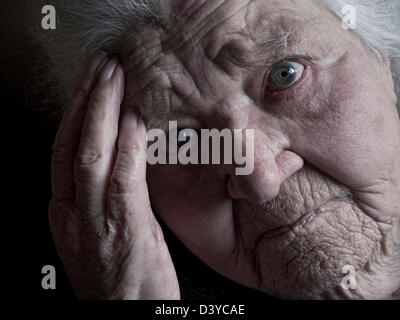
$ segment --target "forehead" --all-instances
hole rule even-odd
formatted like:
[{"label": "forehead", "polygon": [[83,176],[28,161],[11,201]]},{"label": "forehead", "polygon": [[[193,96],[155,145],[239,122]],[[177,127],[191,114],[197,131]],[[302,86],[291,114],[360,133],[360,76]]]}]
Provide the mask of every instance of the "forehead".
[{"label": "forehead", "polygon": [[[207,86],[210,91],[217,81],[222,93],[221,81],[228,85],[231,79],[218,76],[215,70],[221,57],[225,60],[234,57],[236,62],[247,64],[246,67],[256,66],[259,70],[289,55],[320,56],[328,56],[335,44],[330,37],[329,24],[338,24],[337,21],[330,21],[326,10],[317,2],[305,0],[207,0],[195,1],[186,0],[182,1],[173,1],[163,27],[153,26],[144,28],[144,31],[132,36],[133,49],[127,52],[128,88],[132,95],[141,96],[140,103],[143,107],[146,120],[155,119],[162,120],[165,113],[178,110],[188,96],[193,96],[194,87]],[[133,79],[142,79],[133,86]]]},{"label": "forehead", "polygon": [[[327,14],[327,10],[322,6],[321,1],[309,0],[179,0],[171,2],[171,6],[165,16],[165,20],[173,31],[183,28],[185,32],[205,34],[212,29],[218,29],[218,27],[229,27],[234,30],[239,29],[246,29],[249,33],[260,32],[273,28],[275,25],[286,26],[295,23],[309,24],[316,23]],[[197,32],[201,30],[205,33]],[[178,28],[172,28],[174,26]]]}]

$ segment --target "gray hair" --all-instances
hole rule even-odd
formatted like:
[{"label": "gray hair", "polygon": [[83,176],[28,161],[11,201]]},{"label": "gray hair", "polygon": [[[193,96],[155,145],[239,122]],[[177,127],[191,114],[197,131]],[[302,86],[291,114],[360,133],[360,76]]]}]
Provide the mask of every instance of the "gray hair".
[{"label": "gray hair", "polygon": [[[162,25],[166,10],[165,5],[168,1],[158,0],[53,0],[36,0],[34,11],[40,13],[41,5],[50,4],[56,6],[59,23],[56,30],[36,30],[35,34],[45,51],[47,58],[46,64],[49,64],[47,78],[53,80],[57,90],[53,90],[57,96],[53,98],[57,101],[64,101],[70,97],[74,84],[81,75],[82,71],[82,65],[90,55],[102,50],[111,53],[118,52],[123,40],[142,25],[150,23]],[[379,60],[384,55],[390,60],[398,101],[397,105],[400,111],[400,1],[396,0],[320,0],[340,19],[342,19],[342,7],[349,4],[356,8],[357,16],[357,28],[352,31],[360,40]],[[34,25],[39,25],[37,19]]]}]

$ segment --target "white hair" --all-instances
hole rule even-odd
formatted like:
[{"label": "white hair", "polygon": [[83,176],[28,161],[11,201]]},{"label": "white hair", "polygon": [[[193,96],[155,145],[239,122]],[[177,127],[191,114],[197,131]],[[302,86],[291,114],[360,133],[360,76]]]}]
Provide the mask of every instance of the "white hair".
[{"label": "white hair", "polygon": [[[65,101],[69,96],[77,79],[81,76],[83,64],[89,56],[101,50],[111,53],[118,52],[123,40],[142,25],[147,23],[162,24],[165,17],[165,5],[168,1],[156,0],[52,0],[37,0],[35,11],[40,13],[41,5],[52,4],[57,8],[57,14],[59,22],[56,30],[47,31],[37,30],[36,35],[46,52],[49,66],[47,77],[55,83],[58,101]],[[356,27],[353,31],[363,44],[378,58],[385,56],[390,60],[398,101],[398,107],[400,111],[400,0],[320,0],[333,12],[337,15],[338,19],[342,19],[342,8],[346,5],[355,6],[357,15]],[[39,25],[36,20],[35,25]]]},{"label": "white hair", "polygon": [[397,106],[400,112],[400,0],[395,0],[320,0],[342,20],[342,10],[345,6],[350,5],[356,9],[356,27],[353,32],[361,41],[380,61],[383,55],[390,59],[392,74],[395,86],[395,90],[398,98]]}]

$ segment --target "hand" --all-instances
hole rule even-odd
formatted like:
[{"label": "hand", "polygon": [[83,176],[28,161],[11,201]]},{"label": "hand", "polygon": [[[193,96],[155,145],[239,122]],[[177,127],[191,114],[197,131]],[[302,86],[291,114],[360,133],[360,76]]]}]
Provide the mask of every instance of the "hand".
[{"label": "hand", "polygon": [[146,130],[143,122],[133,109],[128,109],[120,113],[120,107],[124,94],[124,72],[116,57],[110,60],[103,55],[98,55],[91,63],[70,104],[66,110],[53,148],[52,171],[52,188],[53,196],[49,209],[50,226],[55,244],[72,286],[79,299],[179,299],[180,295],[178,282],[172,261],[160,227],[155,218],[151,209],[146,180]]}]

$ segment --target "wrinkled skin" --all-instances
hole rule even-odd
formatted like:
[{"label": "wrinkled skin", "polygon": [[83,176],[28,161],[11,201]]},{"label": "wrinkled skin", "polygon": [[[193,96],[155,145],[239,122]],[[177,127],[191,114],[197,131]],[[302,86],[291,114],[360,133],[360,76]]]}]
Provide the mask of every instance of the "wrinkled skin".
[{"label": "wrinkled skin", "polygon": [[[281,298],[323,299],[336,298],[375,299],[396,298],[400,283],[400,124],[389,64],[385,56],[379,64],[349,31],[342,29],[338,20],[316,1],[258,1],[232,0],[205,1],[174,1],[169,16],[178,16],[180,23],[162,27],[141,26],[125,40],[121,53],[125,78],[125,89],[122,73],[108,85],[102,84],[93,94],[107,90],[114,103],[96,103],[97,118],[89,115],[96,112],[90,100],[84,127],[93,126],[92,133],[83,130],[77,156],[105,154],[104,145],[118,154],[117,140],[126,142],[119,162],[111,155],[104,165],[93,165],[96,161],[85,162],[82,180],[82,162],[75,163],[75,183],[92,184],[69,205],[54,198],[50,208],[53,236],[74,288],[80,297],[131,298],[179,298],[176,276],[159,227],[151,213],[150,202],[165,223],[191,251],[219,273],[242,284]],[[119,100],[123,101],[120,93],[124,91],[123,110],[138,109],[149,129],[155,127],[166,128],[168,120],[176,120],[182,128],[255,129],[255,171],[249,176],[235,176],[233,165],[163,165],[147,166],[147,181],[144,177],[144,135],[136,130],[118,129]],[[301,80],[292,87],[277,94],[265,94],[265,78],[271,66],[287,58],[300,59],[306,68]],[[284,50],[263,50],[263,60],[249,54],[263,35],[276,33],[295,24]],[[345,265],[352,265],[356,270],[357,289],[343,289],[340,283],[344,275],[340,272]],[[101,203],[108,201],[115,206],[99,206],[88,195],[100,189],[105,198],[95,197]],[[73,120],[73,115],[60,127],[59,140]],[[66,218],[74,236],[62,230]],[[89,213],[96,217],[92,219],[72,219]],[[88,277],[88,266],[96,266],[100,260],[102,268],[94,268]],[[52,181],[65,173],[56,168]],[[85,288],[101,286],[101,290],[89,292]],[[93,174],[103,168],[102,180]],[[106,231],[96,229],[99,219]],[[55,145],[68,145],[70,141],[57,141]],[[83,233],[90,241],[80,241]],[[114,117],[104,110],[115,110]]]},{"label": "wrinkled skin", "polygon": [[[154,110],[156,104],[165,118],[155,122],[161,127],[166,120],[180,119],[179,126],[195,128],[252,128],[256,130],[255,172],[249,176],[234,176],[232,166],[157,166],[148,168],[148,181],[152,203],[162,218],[187,247],[218,272],[238,282],[284,298],[304,298],[345,297],[378,298],[389,297],[400,285],[399,215],[400,211],[400,129],[389,66],[379,67],[349,32],[342,29],[339,22],[317,3],[286,1],[197,1],[195,7],[190,7],[183,16],[185,27],[175,29],[174,34],[162,29],[147,29],[134,39],[131,50],[140,47],[139,54],[125,53],[124,64],[127,74],[127,105],[140,105],[143,115],[150,121],[146,108]],[[271,52],[266,67],[250,68],[237,66],[233,63],[223,64],[224,49],[239,48],[239,54],[246,55],[263,32],[290,24],[297,20],[295,31],[289,38],[287,52]],[[276,97],[262,99],[263,83],[268,65],[291,56],[312,57],[307,73],[301,83]],[[358,290],[344,291],[338,285],[343,276],[340,269],[347,264],[355,266],[357,272]],[[270,232],[278,227],[290,225],[308,213],[307,219],[283,232]],[[179,93],[183,104],[181,113],[176,97]],[[262,205],[274,198],[274,205]],[[191,37],[182,38],[191,30]]]}]

